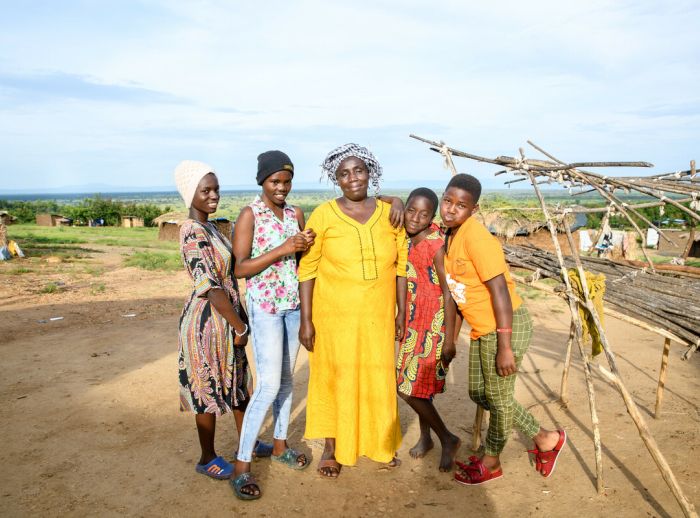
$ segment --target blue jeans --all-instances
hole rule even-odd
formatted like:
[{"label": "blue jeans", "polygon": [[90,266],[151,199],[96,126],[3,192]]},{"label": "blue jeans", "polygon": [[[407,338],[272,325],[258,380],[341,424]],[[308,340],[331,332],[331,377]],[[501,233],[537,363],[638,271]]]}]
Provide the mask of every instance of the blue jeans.
[{"label": "blue jeans", "polygon": [[266,313],[248,296],[247,305],[250,322],[250,330],[255,361],[256,377],[255,390],[247,406],[242,427],[237,460],[251,463],[253,450],[265,417],[271,405],[275,422],[274,439],[286,440],[292,403],[293,373],[299,346],[298,334],[300,325],[300,309],[284,310],[274,314]]}]

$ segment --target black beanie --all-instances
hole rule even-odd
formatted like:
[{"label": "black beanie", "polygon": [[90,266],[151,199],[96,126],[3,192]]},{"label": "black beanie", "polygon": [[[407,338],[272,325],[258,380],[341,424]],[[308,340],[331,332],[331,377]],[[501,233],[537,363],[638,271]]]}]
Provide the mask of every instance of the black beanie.
[{"label": "black beanie", "polygon": [[258,167],[256,179],[258,185],[262,185],[266,178],[279,171],[288,171],[293,177],[294,173],[294,167],[288,155],[278,150],[271,150],[260,154],[258,157]]}]

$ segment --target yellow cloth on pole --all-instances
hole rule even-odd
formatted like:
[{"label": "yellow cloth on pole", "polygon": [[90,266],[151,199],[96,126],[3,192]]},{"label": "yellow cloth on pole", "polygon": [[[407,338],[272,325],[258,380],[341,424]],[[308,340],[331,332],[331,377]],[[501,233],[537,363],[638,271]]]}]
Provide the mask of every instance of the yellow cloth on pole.
[{"label": "yellow cloth on pole", "polygon": [[[600,321],[602,326],[604,319],[604,311],[603,302],[605,291],[605,280],[606,278],[604,274],[594,274],[585,270],[586,283],[588,288],[588,295],[598,315]],[[601,338],[592,316],[584,305],[579,303],[578,308],[582,324],[583,338],[584,342],[590,335],[592,343],[592,357],[601,353],[603,349]],[[579,274],[577,269],[572,268],[568,270],[568,275],[574,292],[581,300],[585,300]]]}]

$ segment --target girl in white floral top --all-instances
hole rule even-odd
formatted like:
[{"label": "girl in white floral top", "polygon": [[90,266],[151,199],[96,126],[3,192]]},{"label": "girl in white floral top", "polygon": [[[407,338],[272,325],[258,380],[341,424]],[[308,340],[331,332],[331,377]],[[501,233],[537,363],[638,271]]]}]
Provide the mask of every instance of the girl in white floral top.
[{"label": "girl in white floral top", "polygon": [[246,278],[246,298],[256,370],[256,386],[247,408],[240,436],[240,442],[232,485],[237,496],[243,499],[260,498],[260,488],[250,472],[253,449],[268,409],[272,408],[275,421],[272,460],[280,462],[293,469],[303,469],[310,463],[305,455],[289,447],[286,440],[292,401],[293,372],[299,346],[298,335],[300,316],[296,254],[305,251],[313,244],[315,235],[311,229],[304,230],[304,216],[300,209],[286,204],[286,198],[292,188],[293,165],[288,156],[280,151],[268,151],[258,156],[257,182],[263,190],[248,207],[243,208],[236,222],[233,243],[235,262],[234,272],[236,277]]}]

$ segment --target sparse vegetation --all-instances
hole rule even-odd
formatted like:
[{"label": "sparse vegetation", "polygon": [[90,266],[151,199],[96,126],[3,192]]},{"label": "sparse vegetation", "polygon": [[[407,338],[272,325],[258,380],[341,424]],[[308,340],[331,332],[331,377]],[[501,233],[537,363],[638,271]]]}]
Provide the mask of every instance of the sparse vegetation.
[{"label": "sparse vegetation", "polygon": [[155,252],[146,251],[135,253],[124,260],[124,265],[136,267],[148,270],[156,270],[175,271],[183,267],[181,259],[179,254],[175,252]]}]

